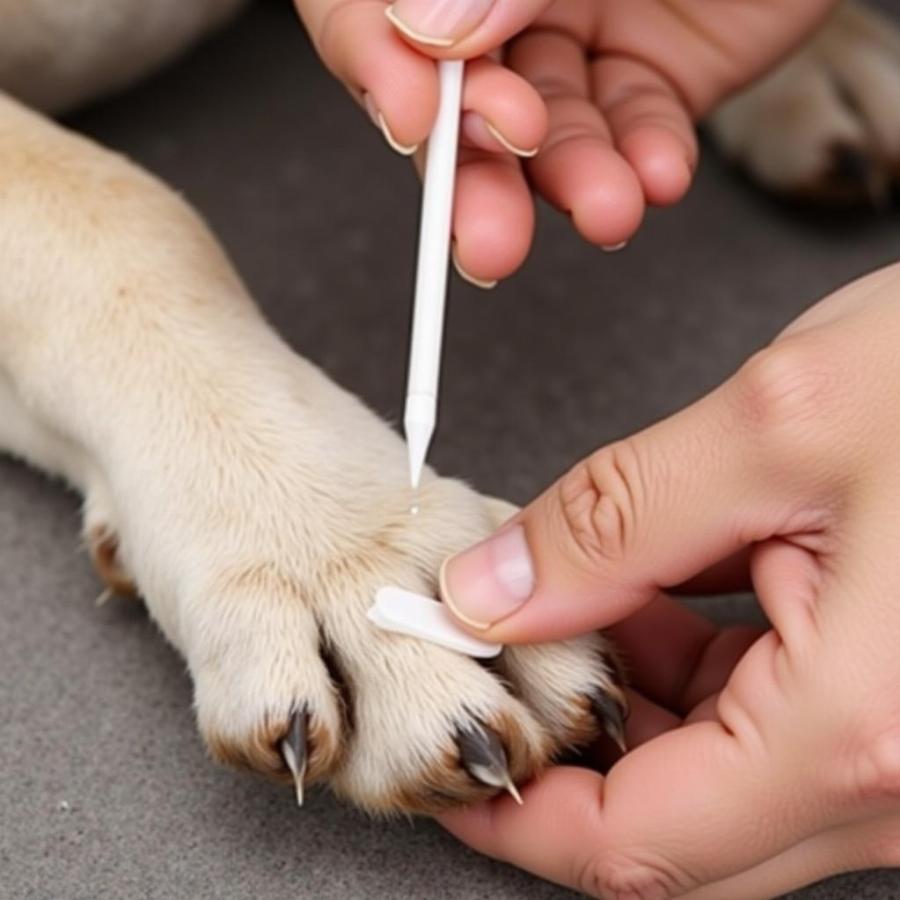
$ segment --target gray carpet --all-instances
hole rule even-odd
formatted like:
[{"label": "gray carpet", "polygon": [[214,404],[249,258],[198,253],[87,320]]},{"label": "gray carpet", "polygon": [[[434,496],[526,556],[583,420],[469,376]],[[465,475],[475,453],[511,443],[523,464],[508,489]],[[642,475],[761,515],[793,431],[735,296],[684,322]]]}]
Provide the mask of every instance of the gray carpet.
[{"label": "gray carpet", "polygon": [[[77,499],[12,461],[0,463],[0,897],[62,900],[364,898],[377,900],[569,897],[569,893],[472,854],[428,822],[374,824],[317,791],[299,815],[282,789],[208,765],[192,725],[189,684],[181,663],[155,632],[139,605],[121,601],[94,608],[99,586],[79,545]],[[828,223],[787,212],[756,195],[709,155],[690,198],[674,211],[655,213],[627,251],[609,257],[579,242],[561,217],[542,209],[538,248],[524,271],[489,295],[455,282],[449,308],[441,428],[432,459],[444,471],[466,477],[485,490],[524,502],[579,455],[677,409],[715,384],[813,299],[897,256],[897,216]],[[285,4],[262,4],[186,61],[136,91],[78,116],[73,125],[132,155],[183,191],[211,220],[269,316],[293,344],[395,421],[403,386],[417,203],[416,180],[315,61]],[[872,872],[837,879],[794,895],[805,900],[900,897],[900,873]],[[719,619],[753,615],[747,600],[714,605]]]}]

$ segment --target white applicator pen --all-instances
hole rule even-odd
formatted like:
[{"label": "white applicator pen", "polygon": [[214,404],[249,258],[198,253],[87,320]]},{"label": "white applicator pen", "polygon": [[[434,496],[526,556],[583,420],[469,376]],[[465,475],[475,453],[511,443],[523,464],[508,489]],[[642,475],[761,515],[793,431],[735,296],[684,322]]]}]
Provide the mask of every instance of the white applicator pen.
[{"label": "white applicator pen", "polygon": [[423,192],[407,389],[404,417],[404,430],[407,442],[411,484],[414,489],[418,486],[437,418],[437,402],[449,256],[464,63],[461,59],[438,62],[440,97],[438,114],[428,142]]}]

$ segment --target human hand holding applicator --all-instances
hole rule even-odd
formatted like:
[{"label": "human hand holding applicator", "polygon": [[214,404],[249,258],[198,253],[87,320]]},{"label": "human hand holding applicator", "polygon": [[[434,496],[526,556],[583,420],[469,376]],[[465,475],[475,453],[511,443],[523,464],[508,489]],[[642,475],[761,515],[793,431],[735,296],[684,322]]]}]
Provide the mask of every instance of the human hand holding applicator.
[{"label": "human hand holding applicator", "polygon": [[833,4],[833,0],[794,0],[790,3],[746,0],[398,0],[294,0],[323,62],[347,87],[396,151],[412,154],[429,136],[438,106],[437,58],[469,59],[463,97],[462,137],[453,231],[456,263],[466,277],[486,288],[512,273],[526,257],[532,240],[534,217],[532,189],[569,215],[579,233],[598,246],[615,250],[638,230],[647,205],[668,205],[680,200],[689,187],[698,156],[694,124],[719,101],[773,64],[809,32]]}]

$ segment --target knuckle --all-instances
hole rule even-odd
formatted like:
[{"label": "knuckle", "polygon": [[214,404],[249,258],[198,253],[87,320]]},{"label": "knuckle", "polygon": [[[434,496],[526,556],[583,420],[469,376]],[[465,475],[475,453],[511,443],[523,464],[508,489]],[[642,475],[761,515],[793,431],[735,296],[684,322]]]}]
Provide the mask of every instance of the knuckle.
[{"label": "knuckle", "polygon": [[626,858],[618,858],[605,854],[597,854],[582,863],[573,880],[578,889],[589,896],[609,900],[667,900],[685,892],[690,886],[687,880],[672,867],[659,861],[647,862]]},{"label": "knuckle", "polygon": [[857,757],[857,762],[854,768],[854,794],[866,802],[875,802],[883,800],[895,801],[900,800],[900,729],[894,728],[886,732],[883,731],[874,738],[865,742]]},{"label": "knuckle", "polygon": [[810,424],[821,419],[831,394],[832,377],[819,352],[808,342],[797,340],[784,340],[758,352],[745,363],[736,376],[741,417],[759,432],[772,435],[789,435],[811,433]]},{"label": "knuckle", "polygon": [[550,78],[535,86],[548,104],[548,134],[541,146],[541,152],[545,153],[568,142],[589,138],[594,138],[603,126],[603,120],[597,109],[580,97],[566,92],[572,90]]},{"label": "knuckle", "polygon": [[328,70],[339,79],[349,79],[351,69],[366,61],[353,51],[351,36],[357,33],[363,8],[369,5],[368,0],[340,0],[327,8],[317,27],[310,28],[309,31],[314,47]]},{"label": "knuckle", "polygon": [[559,505],[568,542],[590,566],[623,558],[633,543],[641,501],[645,493],[643,470],[639,453],[633,443],[624,441],[602,449],[570,470],[558,483]]}]

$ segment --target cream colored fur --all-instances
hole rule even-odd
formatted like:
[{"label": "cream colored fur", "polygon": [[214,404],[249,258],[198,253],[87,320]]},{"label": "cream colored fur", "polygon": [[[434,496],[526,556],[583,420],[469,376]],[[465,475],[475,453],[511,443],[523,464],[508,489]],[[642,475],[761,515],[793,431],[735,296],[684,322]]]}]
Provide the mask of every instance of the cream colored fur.
[{"label": "cream colored fur", "polygon": [[[364,616],[377,588],[387,582],[433,594],[440,560],[490,531],[510,510],[483,499],[463,485],[428,474],[411,517],[405,447],[396,433],[287,346],[267,325],[205,225],[183,201],[133,164],[0,94],[0,403],[0,447],[68,481],[85,497],[85,536],[95,549],[112,535],[116,569],[134,582],[160,628],[187,661],[195,686],[196,719],[214,756],[272,774],[286,774],[276,748],[293,709],[305,707],[311,715],[313,778],[327,778],[338,791],[371,811],[428,810],[491,793],[459,768],[454,734],[477,720],[491,725],[505,740],[514,777],[526,778],[577,735],[598,730],[585,698],[611,686],[601,638],[592,636],[555,647],[511,650],[499,666],[513,688],[473,661],[434,646],[377,631]],[[103,62],[87,81],[110,88],[124,70],[98,45],[85,54]],[[46,73],[31,95],[52,108],[75,97]],[[353,712],[349,717],[321,653],[325,648],[345,685]],[[159,55],[158,28],[144,61]],[[31,93],[19,74],[11,83],[21,93]],[[39,22],[31,22],[25,37],[40,38]],[[89,48],[89,32],[68,42]]]},{"label": "cream colored fur", "polygon": [[57,114],[89,99],[123,88],[184,50],[210,29],[225,20],[248,0],[0,0],[0,88],[43,110]]},{"label": "cream colored fur", "polygon": [[808,45],[768,76],[718,110],[708,122],[712,133],[725,152],[743,165],[749,174],[770,190],[812,199],[832,197],[854,199],[851,184],[841,184],[835,168],[835,150],[854,150],[865,171],[856,187],[880,204],[891,182],[900,179],[900,32],[893,20],[871,8],[855,2],[843,2]]}]

